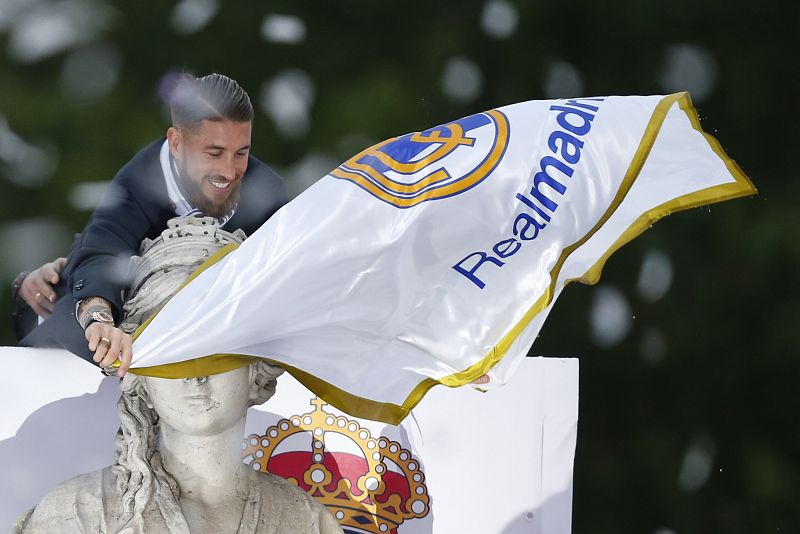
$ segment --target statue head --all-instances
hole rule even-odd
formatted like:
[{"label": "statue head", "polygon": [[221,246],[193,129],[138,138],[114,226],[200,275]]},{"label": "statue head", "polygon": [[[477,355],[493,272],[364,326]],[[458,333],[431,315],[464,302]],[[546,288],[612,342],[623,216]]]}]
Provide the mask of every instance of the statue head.
[{"label": "statue head", "polygon": [[[180,514],[180,488],[171,475],[164,469],[158,449],[158,435],[162,426],[168,426],[184,434],[208,436],[223,432],[244,419],[248,407],[266,402],[275,392],[276,379],[284,370],[261,359],[250,365],[212,376],[181,379],[166,379],[138,376],[130,372],[122,379],[122,393],[118,405],[121,426],[116,439],[116,460],[112,468],[116,478],[116,484],[122,495],[120,524],[131,525],[137,522],[146,506],[156,505],[168,522],[170,514]],[[126,300],[122,328],[130,333],[162,306],[200,264],[228,243],[241,242],[244,234],[231,234],[218,229],[211,218],[190,218],[170,220],[168,229],[156,241],[147,240],[142,244],[140,255],[132,259],[132,289]]]},{"label": "statue head", "polygon": [[194,435],[211,435],[223,432],[243,419],[248,407],[266,402],[275,392],[276,380],[283,370],[262,360],[258,360],[253,364],[216,375],[205,377],[182,379],[164,379],[139,376],[129,373],[122,379],[122,392],[118,405],[120,425],[116,440],[116,461],[112,467],[118,488],[122,494],[121,524],[136,523],[147,505],[156,505],[169,523],[169,515],[180,515],[180,488],[171,475],[164,469],[158,449],[158,436],[162,426],[167,425],[185,434]]}]

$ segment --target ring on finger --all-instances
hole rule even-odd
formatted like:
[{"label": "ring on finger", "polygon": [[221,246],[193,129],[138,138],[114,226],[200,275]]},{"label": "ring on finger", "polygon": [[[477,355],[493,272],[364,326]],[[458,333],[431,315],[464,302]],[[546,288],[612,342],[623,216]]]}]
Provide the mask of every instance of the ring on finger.
[{"label": "ring on finger", "polygon": [[37,292],[35,295],[35,300],[38,302],[40,299],[42,295],[41,292]]},{"label": "ring on finger", "polygon": [[107,349],[110,348],[111,342],[109,338],[105,337],[101,337],[99,343],[99,345],[101,345],[107,348]]}]

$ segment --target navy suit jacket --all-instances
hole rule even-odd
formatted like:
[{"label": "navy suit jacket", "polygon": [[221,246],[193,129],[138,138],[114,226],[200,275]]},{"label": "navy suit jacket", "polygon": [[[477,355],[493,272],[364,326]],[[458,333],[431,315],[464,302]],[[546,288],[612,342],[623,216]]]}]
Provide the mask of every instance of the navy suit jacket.
[{"label": "navy suit jacket", "polygon": [[[42,347],[62,347],[90,361],[92,357],[83,332],[76,320],[74,306],[78,300],[95,296],[103,297],[113,305],[116,322],[121,319],[124,291],[127,285],[119,264],[125,269],[129,257],[137,254],[141,242],[145,237],[155,239],[167,226],[167,221],[176,215],[168,195],[159,157],[165,137],[140,150],[115,176],[82,233],[76,236],[56,289],[58,297],[53,313],[40,325],[35,327],[21,339],[20,345]],[[272,169],[251,155],[242,183],[239,204],[234,215],[223,227],[228,231],[242,229],[249,236],[289,200],[282,180]],[[27,321],[31,321],[33,312],[29,309]]]}]

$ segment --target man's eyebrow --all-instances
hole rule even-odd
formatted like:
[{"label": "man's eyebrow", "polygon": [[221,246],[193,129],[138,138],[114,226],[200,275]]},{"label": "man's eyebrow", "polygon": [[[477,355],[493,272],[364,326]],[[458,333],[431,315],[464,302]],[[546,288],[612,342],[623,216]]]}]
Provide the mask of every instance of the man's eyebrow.
[{"label": "man's eyebrow", "polygon": [[[217,150],[224,151],[228,149],[226,147],[214,144],[209,144],[211,145],[207,145],[203,148],[206,150]],[[250,143],[236,150],[236,152],[238,152],[244,150],[249,150],[251,147]]]}]

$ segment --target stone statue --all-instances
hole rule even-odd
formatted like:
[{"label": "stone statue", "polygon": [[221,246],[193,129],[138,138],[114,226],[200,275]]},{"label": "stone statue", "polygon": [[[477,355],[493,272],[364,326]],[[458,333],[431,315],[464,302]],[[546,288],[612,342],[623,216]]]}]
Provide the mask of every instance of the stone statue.
[{"label": "stone statue", "polygon": [[[116,462],[107,468],[70,479],[49,492],[35,508],[17,522],[16,533],[123,533],[127,534],[192,533],[236,533],[315,534],[342,533],[341,528],[325,508],[300,489],[280,477],[252,470],[242,462],[241,453],[247,406],[263,403],[274,394],[277,377],[283,370],[260,360],[250,365],[217,375],[187,379],[161,379],[127,374],[122,381],[122,394],[118,404],[121,426],[116,439]],[[131,332],[167,299],[199,264],[228,242],[239,242],[243,237],[218,230],[211,219],[172,220],[161,238],[142,244],[141,257],[133,258],[132,296],[126,301],[123,327]]]}]

